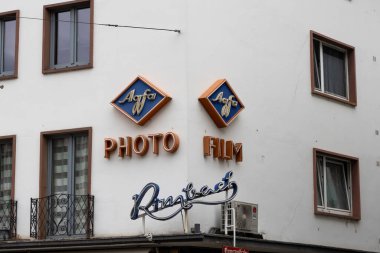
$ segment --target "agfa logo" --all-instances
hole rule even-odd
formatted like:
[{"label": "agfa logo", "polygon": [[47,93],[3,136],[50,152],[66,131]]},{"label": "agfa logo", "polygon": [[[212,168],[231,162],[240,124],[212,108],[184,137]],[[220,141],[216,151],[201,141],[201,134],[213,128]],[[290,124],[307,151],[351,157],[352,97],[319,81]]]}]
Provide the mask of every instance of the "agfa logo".
[{"label": "agfa logo", "polygon": [[171,98],[157,87],[147,80],[140,76],[138,76],[130,85],[111,102],[113,106],[124,114],[134,122],[139,125],[144,125],[154,114],[171,100]]},{"label": "agfa logo", "polygon": [[222,79],[217,81],[199,97],[199,100],[209,114],[212,119],[219,128],[226,127],[233,121],[244,108],[244,106],[237,96],[236,94],[229,84],[226,79]]},{"label": "agfa logo", "polygon": [[223,92],[221,92],[213,99],[212,100],[213,102],[217,101],[220,103],[224,104],[221,110],[221,116],[227,118],[230,114],[231,110],[231,106],[236,107],[238,106],[238,102],[235,100],[232,99],[236,96],[232,95],[231,94],[228,98],[224,98],[223,96]]},{"label": "agfa logo", "polygon": [[150,89],[146,89],[142,95],[135,95],[135,89],[134,89],[130,91],[124,99],[119,101],[120,104],[124,104],[125,102],[129,102],[129,103],[133,102],[134,104],[132,110],[132,114],[135,115],[140,115],[140,114],[144,107],[146,100],[146,99],[151,100],[155,100],[157,94],[155,93],[150,93],[151,91]]}]

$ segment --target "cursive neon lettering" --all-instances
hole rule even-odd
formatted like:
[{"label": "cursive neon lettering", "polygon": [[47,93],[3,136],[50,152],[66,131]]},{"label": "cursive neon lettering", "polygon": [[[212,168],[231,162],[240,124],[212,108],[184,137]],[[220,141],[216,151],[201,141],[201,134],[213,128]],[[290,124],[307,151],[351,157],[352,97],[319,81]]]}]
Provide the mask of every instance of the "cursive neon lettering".
[{"label": "cursive neon lettering", "polygon": [[[193,188],[193,184],[189,183],[182,191],[186,195],[178,195],[175,199],[171,196],[163,199],[158,198],[159,192],[159,186],[154,183],[148,183],[139,194],[135,194],[132,198],[134,201],[134,205],[131,211],[130,216],[133,221],[143,215],[147,215],[152,218],[158,220],[167,220],[172,218],[183,210],[188,210],[193,207],[194,204],[217,205],[226,203],[234,199],[237,194],[238,186],[234,181],[230,181],[230,180],[234,172],[230,171],[225,174],[225,175],[220,182],[218,182],[212,189],[205,185],[206,186],[201,187],[199,191]],[[232,190],[232,193],[225,199],[218,201],[206,201],[200,200],[201,198],[228,190]],[[176,205],[180,205],[173,213],[167,216],[158,216],[153,213],[169,208],[176,206]],[[146,197],[148,200],[147,204],[143,206],[141,203]],[[151,191],[151,196],[146,194]],[[144,212],[140,215],[138,212]],[[153,189],[153,191],[149,190]]]}]

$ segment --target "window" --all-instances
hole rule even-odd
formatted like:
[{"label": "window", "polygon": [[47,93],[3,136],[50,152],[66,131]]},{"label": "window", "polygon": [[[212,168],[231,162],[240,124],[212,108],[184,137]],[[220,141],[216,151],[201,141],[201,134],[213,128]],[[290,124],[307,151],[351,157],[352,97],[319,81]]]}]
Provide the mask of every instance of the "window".
[{"label": "window", "polygon": [[19,11],[10,11],[12,12],[0,13],[0,80],[15,78],[17,78],[18,64],[18,41],[19,19]]},{"label": "window", "polygon": [[5,240],[12,239],[16,237],[16,224],[17,203],[14,199],[15,171],[15,156],[16,136],[6,136],[4,137],[0,137],[0,240]]},{"label": "window", "polygon": [[355,68],[355,57],[354,53],[355,51],[354,47],[350,46],[327,37],[313,31],[310,32],[311,45],[311,65],[312,69],[311,74],[311,83],[312,93],[336,100],[345,103],[355,106],[356,104],[356,91]]},{"label": "window", "polygon": [[0,201],[8,201],[13,200],[14,196],[14,188],[15,154],[15,145],[16,136],[6,136],[4,137],[0,137]]},{"label": "window", "polygon": [[352,218],[353,219],[360,219],[360,208],[358,158],[341,155],[327,151],[316,149],[314,149],[314,183],[315,205],[315,213],[329,215]]},{"label": "window", "polygon": [[43,73],[47,74],[50,73],[88,68],[92,68],[93,34],[93,0],[79,0],[63,3],[44,6],[44,19],[47,20],[44,24],[43,57]]},{"label": "window", "polygon": [[93,205],[94,197],[90,195],[91,185],[91,142],[92,128],[82,128],[76,129],[60,131],[45,132],[41,134],[41,165],[40,176],[41,180],[40,189],[40,198],[36,199],[32,199],[32,216],[34,217],[31,222],[31,237],[47,238],[71,236],[90,236],[93,232],[92,228],[93,220]]},{"label": "window", "polygon": [[48,195],[70,194],[73,195],[88,195],[88,137],[86,133],[83,134],[73,134],[52,136],[48,138]]}]

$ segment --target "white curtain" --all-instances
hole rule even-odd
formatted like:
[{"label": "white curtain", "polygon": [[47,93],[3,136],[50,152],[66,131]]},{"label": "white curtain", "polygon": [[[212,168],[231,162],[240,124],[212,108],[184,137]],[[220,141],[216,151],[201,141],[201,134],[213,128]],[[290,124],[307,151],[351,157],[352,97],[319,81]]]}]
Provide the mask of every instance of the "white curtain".
[{"label": "white curtain", "polygon": [[8,143],[0,144],[0,200],[3,201],[8,201],[11,199],[12,177],[12,143],[10,142]]},{"label": "white curtain", "polygon": [[58,138],[52,140],[52,158],[53,156],[52,163],[52,185],[51,194],[68,194],[68,172],[69,166],[68,162],[69,158],[68,149],[68,138]]},{"label": "white curtain", "polygon": [[74,204],[75,208],[74,209],[75,213],[74,218],[74,234],[84,234],[87,228],[88,224],[87,225],[88,216],[87,212],[88,208],[87,196],[88,192],[87,188],[88,184],[88,140],[87,136],[75,136],[75,141],[74,174],[74,189],[75,199]]}]

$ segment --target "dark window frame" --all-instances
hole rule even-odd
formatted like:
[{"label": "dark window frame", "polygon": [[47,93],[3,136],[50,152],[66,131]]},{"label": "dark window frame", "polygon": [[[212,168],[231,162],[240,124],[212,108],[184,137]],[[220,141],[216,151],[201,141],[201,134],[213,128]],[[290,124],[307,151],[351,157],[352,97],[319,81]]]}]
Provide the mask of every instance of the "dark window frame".
[{"label": "dark window frame", "polygon": [[[349,45],[326,36],[311,30],[310,33],[310,62],[311,84],[311,94],[316,95],[352,106],[357,106],[356,78],[355,55],[355,48]],[[331,47],[335,47],[345,52],[347,60],[346,64],[347,64],[348,79],[347,82],[348,94],[347,98],[345,98],[324,92],[320,91],[317,84],[317,78],[314,71],[315,62],[314,53],[314,41],[315,39]]]},{"label": "dark window frame", "polygon": [[[54,4],[48,5],[43,6],[43,16],[44,20],[43,25],[43,39],[42,72],[43,74],[47,74],[64,72],[85,69],[93,68],[93,35],[94,31],[93,27],[94,19],[94,0],[76,0],[72,1]],[[86,7],[90,8],[90,23],[89,60],[89,64],[78,65],[63,67],[56,67],[52,66],[51,61],[52,48],[51,45],[51,21],[52,13],[71,10],[72,9],[77,9],[86,8]]]},{"label": "dark window frame", "polygon": [[[19,41],[19,21],[20,11],[18,10],[12,10],[14,11],[9,11],[0,13],[0,20],[15,20],[16,22],[15,41],[15,50],[14,69],[13,74],[0,75],[0,81],[2,80],[15,79],[18,77],[18,61]],[[1,48],[0,48],[1,51],[3,49]]]},{"label": "dark window frame", "polygon": [[6,136],[0,136],[0,143],[7,143],[11,142],[12,146],[12,167],[11,192],[11,200],[14,200],[15,194],[15,186],[16,160],[16,135],[10,135]]},{"label": "dark window frame", "polygon": [[[314,212],[316,215],[320,215],[336,217],[348,219],[353,220],[361,220],[360,201],[360,188],[359,165],[359,159],[355,157],[344,155],[329,151],[315,148],[313,150],[313,177],[314,199]],[[330,212],[326,210],[320,210],[318,207],[318,181],[317,156],[319,155],[326,156],[333,159],[344,160],[350,162],[351,176],[351,185],[352,203],[352,207],[350,213],[345,214],[341,214],[334,212]]]}]

